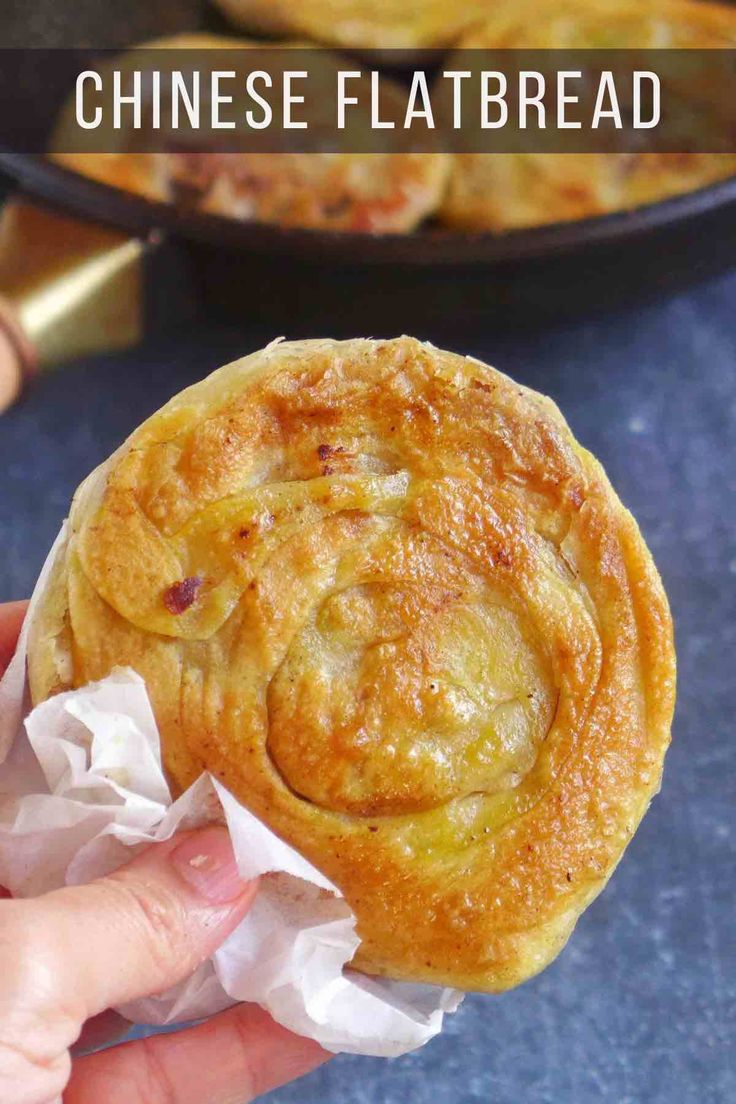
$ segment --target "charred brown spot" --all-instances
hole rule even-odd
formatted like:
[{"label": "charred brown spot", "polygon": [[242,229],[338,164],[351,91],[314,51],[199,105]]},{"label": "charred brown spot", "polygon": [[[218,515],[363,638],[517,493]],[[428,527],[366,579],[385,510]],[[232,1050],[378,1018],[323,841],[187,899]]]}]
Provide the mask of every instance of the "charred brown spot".
[{"label": "charred brown spot", "polygon": [[204,581],[199,577],[188,577],[173,584],[164,591],[163,596],[164,606],[174,615],[181,615],[193,604],[196,599],[198,591]]},{"label": "charred brown spot", "polygon": [[323,462],[340,453],[344,452],[344,448],[341,446],[334,446],[324,443],[318,446],[317,451],[319,458]]},{"label": "charred brown spot", "polygon": [[560,190],[562,195],[572,202],[582,202],[588,200],[591,191],[584,185],[580,184],[567,184],[562,186]]},{"label": "charred brown spot", "polygon": [[250,528],[244,527],[239,530],[238,536],[242,539],[247,539],[250,534]]}]

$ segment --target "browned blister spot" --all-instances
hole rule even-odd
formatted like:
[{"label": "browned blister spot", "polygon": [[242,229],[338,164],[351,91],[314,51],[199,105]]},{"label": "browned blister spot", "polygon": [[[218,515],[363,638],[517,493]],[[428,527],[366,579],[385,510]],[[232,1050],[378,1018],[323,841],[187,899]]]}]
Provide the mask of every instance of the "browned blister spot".
[{"label": "browned blister spot", "polygon": [[196,600],[199,589],[202,585],[203,579],[192,576],[170,585],[163,593],[163,603],[172,615],[180,615],[190,608]]}]

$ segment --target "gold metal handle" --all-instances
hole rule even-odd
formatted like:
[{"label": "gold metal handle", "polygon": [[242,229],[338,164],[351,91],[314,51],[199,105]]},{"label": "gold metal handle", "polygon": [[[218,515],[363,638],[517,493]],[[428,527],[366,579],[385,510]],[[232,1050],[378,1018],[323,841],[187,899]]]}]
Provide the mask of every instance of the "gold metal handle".
[{"label": "gold metal handle", "polygon": [[125,348],[141,339],[143,328],[143,262],[147,244],[142,239],[58,213],[21,197],[9,199],[0,214],[0,412],[13,402],[29,374],[69,359],[99,351]]}]

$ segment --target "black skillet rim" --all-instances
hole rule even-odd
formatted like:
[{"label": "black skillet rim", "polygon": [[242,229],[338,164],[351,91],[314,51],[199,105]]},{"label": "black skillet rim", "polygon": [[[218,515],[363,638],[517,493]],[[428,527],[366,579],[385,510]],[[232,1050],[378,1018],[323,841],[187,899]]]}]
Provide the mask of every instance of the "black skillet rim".
[{"label": "black skillet rim", "polygon": [[459,231],[433,228],[409,234],[378,234],[289,228],[236,220],[222,216],[185,210],[164,202],[153,201],[92,180],[39,156],[0,151],[0,171],[26,196],[42,200],[69,213],[142,235],[168,234],[244,252],[280,254],[318,263],[425,266],[464,265],[492,266],[521,261],[532,262],[595,245],[639,239],[648,233],[729,208],[736,216],[736,177],[665,200],[615,214],[500,233]]}]

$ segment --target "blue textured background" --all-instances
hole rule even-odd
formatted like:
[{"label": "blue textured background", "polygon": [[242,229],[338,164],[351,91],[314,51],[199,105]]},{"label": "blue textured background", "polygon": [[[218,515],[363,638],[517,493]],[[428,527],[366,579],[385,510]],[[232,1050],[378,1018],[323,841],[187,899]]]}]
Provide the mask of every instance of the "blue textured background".
[{"label": "blue textured background", "polygon": [[[481,357],[556,398],[579,439],[602,459],[618,491],[637,516],[663,575],[676,618],[680,664],[679,703],[664,787],[608,889],[584,916],[564,953],[541,977],[502,997],[470,997],[440,1037],[417,1054],[389,1061],[341,1057],[303,1081],[270,1095],[271,1103],[331,1101],[347,1104],[421,1104],[440,1101],[510,1104],[720,1104],[736,1100],[736,951],[734,925],[736,771],[734,767],[734,645],[736,637],[736,273],[664,304],[539,335],[455,341],[456,349]],[[121,355],[92,359],[43,378],[0,423],[0,599],[27,595],[77,482],[142,419],[170,395],[216,366],[261,344],[267,335],[243,328],[200,326]]]}]

